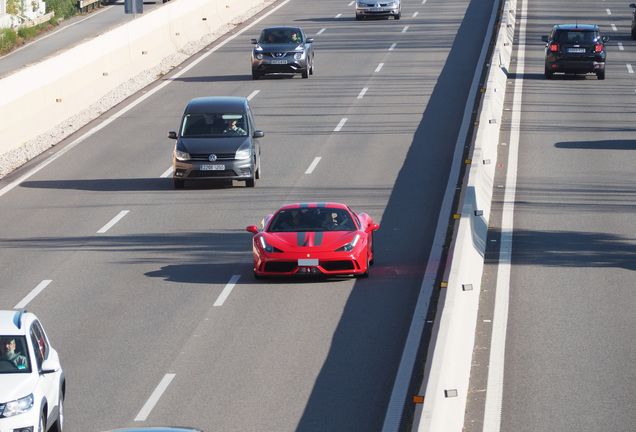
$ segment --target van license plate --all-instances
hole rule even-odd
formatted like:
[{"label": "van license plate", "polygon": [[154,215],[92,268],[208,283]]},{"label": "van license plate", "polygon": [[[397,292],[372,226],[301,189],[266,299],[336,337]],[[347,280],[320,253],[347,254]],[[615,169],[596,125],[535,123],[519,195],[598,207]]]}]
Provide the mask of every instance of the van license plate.
[{"label": "van license plate", "polygon": [[225,170],[225,165],[221,164],[203,164],[205,165],[201,165],[201,171],[221,171]]}]

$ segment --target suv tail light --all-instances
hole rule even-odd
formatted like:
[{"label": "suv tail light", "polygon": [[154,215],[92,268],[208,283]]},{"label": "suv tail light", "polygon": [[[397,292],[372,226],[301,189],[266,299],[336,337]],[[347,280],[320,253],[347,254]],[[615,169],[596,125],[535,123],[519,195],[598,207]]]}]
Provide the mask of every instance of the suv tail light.
[{"label": "suv tail light", "polygon": [[556,44],[551,44],[550,46],[550,50],[551,52],[555,52],[558,51],[558,45]]},{"label": "suv tail light", "polygon": [[603,51],[603,46],[599,44],[595,45],[595,52],[597,52],[598,53]]}]

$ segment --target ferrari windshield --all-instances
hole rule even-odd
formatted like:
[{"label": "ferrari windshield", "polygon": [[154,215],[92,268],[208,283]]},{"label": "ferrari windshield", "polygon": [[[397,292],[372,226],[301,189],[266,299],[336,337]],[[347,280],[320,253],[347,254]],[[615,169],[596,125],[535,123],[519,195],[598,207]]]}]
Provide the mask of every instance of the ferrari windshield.
[{"label": "ferrari windshield", "polygon": [[247,136],[247,130],[245,122],[245,115],[238,113],[222,113],[204,114],[195,113],[193,114],[188,114],[184,117],[181,128],[181,137],[186,138],[198,138],[243,136]]},{"label": "ferrari windshield", "polygon": [[274,216],[267,231],[270,232],[291,232],[314,231],[356,231],[356,225],[350,213],[344,209],[334,208],[314,207],[312,208],[297,208],[281,210]]}]

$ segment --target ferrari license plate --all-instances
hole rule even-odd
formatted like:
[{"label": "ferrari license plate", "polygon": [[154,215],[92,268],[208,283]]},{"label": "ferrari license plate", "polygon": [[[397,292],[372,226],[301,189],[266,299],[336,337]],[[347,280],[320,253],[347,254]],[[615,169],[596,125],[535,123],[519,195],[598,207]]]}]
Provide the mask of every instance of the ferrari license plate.
[{"label": "ferrari license plate", "polygon": [[319,260],[317,259],[298,259],[298,266],[301,267],[314,266],[318,266],[319,264]]},{"label": "ferrari license plate", "polygon": [[201,166],[201,171],[221,171],[225,170],[225,165],[223,164],[204,164],[202,165]]},{"label": "ferrari license plate", "polygon": [[287,60],[271,60],[271,64],[287,64]]}]

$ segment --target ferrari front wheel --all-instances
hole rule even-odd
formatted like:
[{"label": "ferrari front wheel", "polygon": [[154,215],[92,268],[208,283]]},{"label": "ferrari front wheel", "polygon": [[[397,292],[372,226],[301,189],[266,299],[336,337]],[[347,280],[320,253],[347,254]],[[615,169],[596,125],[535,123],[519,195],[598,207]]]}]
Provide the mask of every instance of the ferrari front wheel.
[{"label": "ferrari front wheel", "polygon": [[357,278],[367,278],[369,275],[369,268],[370,266],[369,255],[367,252],[366,266],[365,271],[362,273],[356,275]]}]

